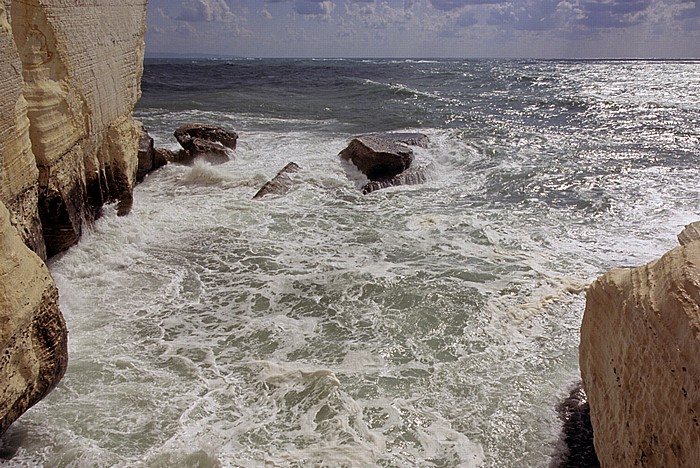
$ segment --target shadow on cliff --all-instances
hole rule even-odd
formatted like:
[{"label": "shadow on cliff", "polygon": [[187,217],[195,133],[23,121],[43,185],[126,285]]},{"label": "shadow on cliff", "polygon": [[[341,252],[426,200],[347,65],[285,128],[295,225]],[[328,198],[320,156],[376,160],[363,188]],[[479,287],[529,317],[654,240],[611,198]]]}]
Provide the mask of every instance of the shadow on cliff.
[{"label": "shadow on cliff", "polygon": [[563,423],[562,431],[555,456],[549,468],[588,468],[601,467],[596,455],[593,443],[593,431],[590,418],[590,407],[581,382],[578,382],[570,391],[568,396],[557,405],[557,411]]}]

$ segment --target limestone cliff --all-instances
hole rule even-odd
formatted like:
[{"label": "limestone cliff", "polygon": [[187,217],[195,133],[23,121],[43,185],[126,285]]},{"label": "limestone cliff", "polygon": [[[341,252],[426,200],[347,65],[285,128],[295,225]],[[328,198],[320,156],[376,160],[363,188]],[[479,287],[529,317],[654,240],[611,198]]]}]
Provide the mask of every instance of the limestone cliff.
[{"label": "limestone cliff", "polygon": [[96,218],[105,202],[117,201],[120,215],[129,212],[136,173],[139,131],[132,118],[132,110],[139,97],[144,51],[146,0],[0,0],[0,206],[0,434],[23,412],[52,389],[62,377],[66,367],[66,327],[58,307],[58,293],[42,259],[62,251],[77,242],[84,229]]},{"label": "limestone cliff", "polygon": [[43,261],[24,244],[16,229],[10,224],[10,213],[0,201],[0,435],[4,432],[15,419],[52,390],[64,374],[67,363],[67,334],[65,324],[58,306],[58,291]]},{"label": "limestone cliff", "polygon": [[595,281],[590,287],[581,330],[580,363],[582,378],[589,399],[596,451],[603,467],[628,466],[695,466],[700,456],[700,241],[692,241],[671,251],[658,260],[638,268],[613,270]]},{"label": "limestone cliff", "polygon": [[[145,0],[69,2],[57,0],[2,0],[2,45],[4,66],[0,76],[3,92],[10,92],[11,99],[4,102],[0,130],[3,143],[17,139],[11,146],[2,145],[2,180],[12,180],[14,185],[3,189],[2,197],[27,243],[42,256],[41,233],[49,256],[66,249],[78,240],[84,227],[97,217],[103,202],[119,201],[121,213],[129,212],[137,162],[138,130],[130,115],[139,97],[144,48],[145,20]],[[31,208],[36,198],[36,209]]]}]

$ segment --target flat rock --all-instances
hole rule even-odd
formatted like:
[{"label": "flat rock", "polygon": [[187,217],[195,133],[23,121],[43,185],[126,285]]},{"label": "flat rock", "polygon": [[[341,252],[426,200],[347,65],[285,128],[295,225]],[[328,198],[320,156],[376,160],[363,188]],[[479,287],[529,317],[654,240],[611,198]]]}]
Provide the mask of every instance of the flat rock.
[{"label": "flat rock", "polygon": [[289,175],[298,172],[301,168],[295,162],[290,162],[271,180],[266,183],[254,196],[253,199],[258,199],[268,195],[283,195],[288,193],[293,183],[293,179]]},{"label": "flat rock", "polygon": [[339,153],[340,158],[351,163],[371,181],[389,179],[399,174],[410,167],[414,157],[413,150],[406,145],[372,135],[354,137],[345,149]]},{"label": "flat rock", "polygon": [[419,133],[401,132],[388,132],[386,133],[377,133],[365,135],[363,136],[369,136],[396,143],[398,143],[410,146],[415,146],[425,148],[429,147],[429,138],[427,135]]}]

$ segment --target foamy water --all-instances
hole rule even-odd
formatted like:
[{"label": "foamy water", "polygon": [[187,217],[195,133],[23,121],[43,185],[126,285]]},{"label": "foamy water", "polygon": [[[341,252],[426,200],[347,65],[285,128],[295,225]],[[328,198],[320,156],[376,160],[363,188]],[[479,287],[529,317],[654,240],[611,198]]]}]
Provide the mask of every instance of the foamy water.
[{"label": "foamy water", "polygon": [[[343,103],[363,112],[372,102],[347,102],[345,87],[337,101],[324,94],[322,102],[289,102],[289,108],[256,111],[255,96],[232,94],[230,108],[243,101],[249,110],[239,113],[218,107],[183,102],[192,91],[169,90],[175,103],[149,101],[148,66],[142,108],[137,112],[162,146],[172,145],[169,135],[180,122],[205,120],[238,130],[240,137],[234,160],[222,165],[165,166],[136,188],[133,214],[118,219],[112,206],[80,244],[50,263],[69,328],[70,369],[57,389],[13,426],[9,435],[19,447],[7,466],[513,466],[547,466],[558,456],[560,424],[554,407],[578,378],[577,345],[586,284],[610,267],[642,264],[674,246],[680,227],[698,218],[698,105],[687,95],[698,92],[698,64],[494,63],[486,78],[484,62],[370,63],[365,80],[384,85],[371,93],[375,106],[414,109],[409,125],[384,128],[427,132],[433,144],[418,156],[434,163],[434,176],[425,185],[387,189],[363,196],[336,157],[361,122]],[[291,160],[303,167],[289,195],[252,200],[260,186]],[[290,64],[298,75],[319,72],[315,63]],[[491,90],[465,97],[477,78]],[[373,83],[349,80],[352,93]],[[676,71],[674,86],[663,86],[670,68]],[[292,116],[305,105],[310,109],[308,118]],[[430,85],[431,73],[451,87]],[[397,63],[411,70],[396,74]],[[346,68],[328,71],[340,77]]]}]

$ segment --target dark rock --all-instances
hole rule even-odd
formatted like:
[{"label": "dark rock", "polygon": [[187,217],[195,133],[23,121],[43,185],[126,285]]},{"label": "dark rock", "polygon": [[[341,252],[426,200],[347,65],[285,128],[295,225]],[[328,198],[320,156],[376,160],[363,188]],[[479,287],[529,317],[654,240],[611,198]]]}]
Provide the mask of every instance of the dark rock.
[{"label": "dark rock", "polygon": [[174,135],[177,140],[184,149],[188,151],[196,150],[196,144],[202,145],[195,140],[204,140],[208,142],[218,143],[225,148],[235,149],[238,136],[235,132],[231,132],[221,127],[199,123],[193,123],[184,125],[175,130]]},{"label": "dark rock", "polygon": [[380,133],[365,135],[370,136],[395,143],[399,143],[410,146],[416,146],[424,148],[427,148],[429,144],[429,139],[427,135],[419,133],[395,133]]},{"label": "dark rock", "polygon": [[600,466],[593,443],[593,430],[590,417],[590,408],[587,397],[581,382],[578,382],[570,391],[569,395],[556,408],[563,423],[562,432],[560,436],[559,453],[552,462],[551,468],[596,468]]},{"label": "dark rock", "polygon": [[138,152],[138,164],[136,176],[136,181],[141,182],[147,174],[165,165],[168,161],[160,156],[154,146],[154,141],[142,124],[140,124],[140,132]]},{"label": "dark rock", "polygon": [[268,195],[284,195],[290,190],[293,180],[289,175],[298,172],[301,168],[296,163],[290,162],[271,180],[266,183],[254,196],[253,199],[258,199]]},{"label": "dark rock", "polygon": [[353,163],[369,180],[374,181],[389,179],[399,174],[410,167],[414,157],[413,150],[405,145],[372,135],[355,137],[339,155],[344,160]]},{"label": "dark rock", "polygon": [[372,192],[378,190],[395,186],[406,185],[416,185],[424,183],[430,179],[430,175],[433,169],[433,163],[430,162],[421,164],[415,163],[407,170],[391,178],[377,181],[371,181],[362,187],[363,194],[367,194]]}]

